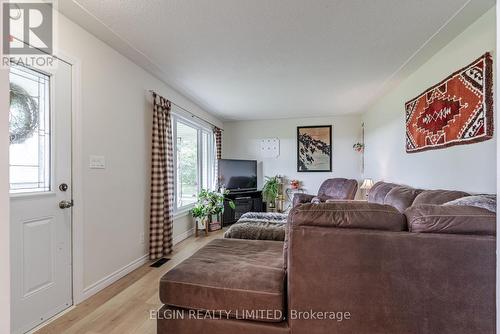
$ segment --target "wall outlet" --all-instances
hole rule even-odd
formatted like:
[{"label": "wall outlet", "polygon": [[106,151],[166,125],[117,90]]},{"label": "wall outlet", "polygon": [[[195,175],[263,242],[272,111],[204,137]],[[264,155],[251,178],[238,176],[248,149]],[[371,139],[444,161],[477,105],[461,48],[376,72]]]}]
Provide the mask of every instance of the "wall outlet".
[{"label": "wall outlet", "polygon": [[140,242],[141,244],[145,244],[145,235],[146,234],[142,233],[140,235]]}]

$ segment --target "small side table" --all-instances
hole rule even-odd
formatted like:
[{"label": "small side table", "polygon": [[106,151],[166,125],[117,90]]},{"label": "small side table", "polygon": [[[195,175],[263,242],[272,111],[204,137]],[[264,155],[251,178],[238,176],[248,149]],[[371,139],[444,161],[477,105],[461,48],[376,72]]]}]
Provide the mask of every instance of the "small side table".
[{"label": "small side table", "polygon": [[285,191],[287,198],[287,202],[289,203],[286,209],[285,208],[285,212],[289,210],[293,204],[293,198],[296,193],[305,193],[305,190],[302,188],[287,188]]},{"label": "small side table", "polygon": [[291,188],[287,188],[285,191],[289,202],[293,201],[293,197],[295,193],[303,193],[305,192],[303,188],[295,188],[297,189]]},{"label": "small side table", "polygon": [[272,208],[267,206],[266,208],[266,212],[271,213],[277,212],[276,207],[272,207]]},{"label": "small side table", "polygon": [[200,220],[196,219],[195,226],[195,237],[198,237],[199,233],[199,231],[205,231],[205,236],[208,236],[209,223],[207,219],[205,222],[205,228],[201,229],[199,226],[199,221]]},{"label": "small side table", "polygon": [[205,222],[205,226],[203,229],[199,227],[199,221],[200,220],[196,219],[195,226],[195,237],[198,237],[199,233],[199,231],[205,231],[205,236],[208,236],[209,232],[214,232],[222,229],[222,223],[220,218],[221,218],[220,214],[217,214],[216,218],[220,225],[220,227],[213,229],[213,226],[210,226],[214,223],[212,222],[213,216],[211,219],[207,219]]}]

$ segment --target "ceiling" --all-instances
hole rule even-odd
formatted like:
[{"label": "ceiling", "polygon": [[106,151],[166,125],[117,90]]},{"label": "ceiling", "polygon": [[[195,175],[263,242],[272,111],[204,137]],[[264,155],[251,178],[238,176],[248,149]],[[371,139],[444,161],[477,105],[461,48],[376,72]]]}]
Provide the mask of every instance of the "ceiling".
[{"label": "ceiling", "polygon": [[241,120],[336,115],[362,112],[389,88],[414,70],[495,4],[494,0],[295,0],[150,0],[146,1],[128,0],[103,1],[99,0],[59,1],[60,10],[67,16],[208,111],[224,120]]}]

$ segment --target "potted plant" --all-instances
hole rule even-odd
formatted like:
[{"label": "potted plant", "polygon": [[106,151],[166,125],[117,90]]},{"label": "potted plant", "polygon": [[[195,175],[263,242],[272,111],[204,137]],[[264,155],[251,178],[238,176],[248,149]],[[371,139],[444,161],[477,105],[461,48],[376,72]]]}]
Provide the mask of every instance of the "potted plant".
[{"label": "potted plant", "polygon": [[[205,231],[208,232],[208,228],[210,224],[213,220],[213,216],[223,213],[224,209],[224,201],[229,191],[220,192],[202,189],[198,195],[198,200],[194,207],[191,211],[191,213],[196,220],[197,226],[196,231],[201,228],[199,224],[204,227]],[[232,200],[228,200],[229,206],[234,209],[235,205]]]},{"label": "potted plant", "polygon": [[199,203],[197,203],[193,209],[191,211],[192,216],[195,218],[196,229],[196,233],[197,235],[198,229],[205,229],[206,223],[205,218],[206,220],[206,214],[205,209],[203,205]]},{"label": "potted plant", "polygon": [[294,179],[290,181],[290,187],[295,190],[300,188],[300,181],[295,179]]},{"label": "potted plant", "polygon": [[269,208],[274,208],[280,191],[281,184],[281,180],[278,176],[275,176],[271,177],[267,177],[262,189],[262,192],[264,199],[268,204]]},{"label": "potted plant", "polygon": [[358,142],[353,145],[353,149],[357,152],[362,153],[364,151],[365,145],[362,143]]}]

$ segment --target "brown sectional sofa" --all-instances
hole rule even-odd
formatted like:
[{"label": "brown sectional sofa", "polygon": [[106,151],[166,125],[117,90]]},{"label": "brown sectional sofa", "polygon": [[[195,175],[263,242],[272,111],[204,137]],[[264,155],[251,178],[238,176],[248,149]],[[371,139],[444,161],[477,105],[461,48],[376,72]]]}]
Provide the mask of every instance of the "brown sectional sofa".
[{"label": "brown sectional sofa", "polygon": [[265,333],[351,333],[356,334],[395,333],[495,333],[495,254],[496,214],[484,209],[473,207],[443,206],[446,202],[469,195],[463,192],[419,190],[394,184],[377,183],[369,193],[368,202],[340,202],[298,205],[289,215],[285,242],[229,239],[215,240],[165,275],[160,282],[160,297],[165,306],[159,311],[158,333],[237,333],[242,334]]}]

